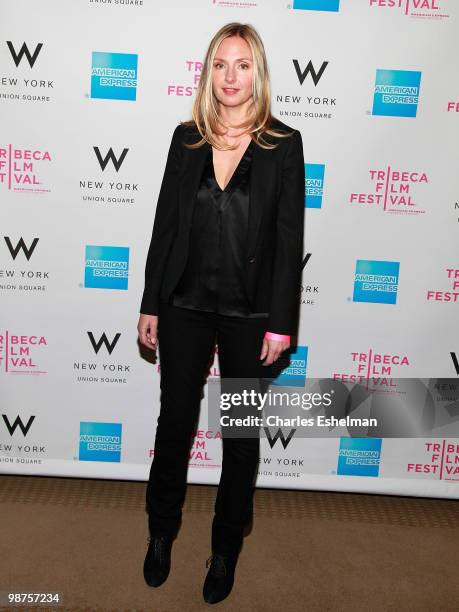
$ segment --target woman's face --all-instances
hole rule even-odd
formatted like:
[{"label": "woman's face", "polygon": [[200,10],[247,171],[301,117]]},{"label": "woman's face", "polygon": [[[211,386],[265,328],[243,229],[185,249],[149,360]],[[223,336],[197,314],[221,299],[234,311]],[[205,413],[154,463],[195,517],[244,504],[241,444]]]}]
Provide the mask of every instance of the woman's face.
[{"label": "woman's face", "polygon": [[237,107],[247,102],[252,96],[252,81],[253,63],[251,49],[247,42],[242,38],[238,36],[231,36],[223,40],[220,44],[217,50],[212,69],[212,76],[213,92],[220,104],[230,107]]}]

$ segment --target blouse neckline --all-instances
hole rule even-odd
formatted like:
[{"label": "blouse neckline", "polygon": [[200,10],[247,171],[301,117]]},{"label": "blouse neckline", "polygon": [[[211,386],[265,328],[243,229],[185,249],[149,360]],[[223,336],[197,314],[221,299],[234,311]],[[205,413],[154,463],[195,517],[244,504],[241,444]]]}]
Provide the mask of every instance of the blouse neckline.
[{"label": "blouse neckline", "polygon": [[219,193],[225,193],[233,186],[234,180],[246,171],[249,164],[252,156],[252,152],[254,141],[251,139],[233,173],[224,189],[221,189],[216,178],[215,169],[213,161],[213,150],[211,145],[209,143],[210,165],[211,165],[212,177],[215,183]]}]

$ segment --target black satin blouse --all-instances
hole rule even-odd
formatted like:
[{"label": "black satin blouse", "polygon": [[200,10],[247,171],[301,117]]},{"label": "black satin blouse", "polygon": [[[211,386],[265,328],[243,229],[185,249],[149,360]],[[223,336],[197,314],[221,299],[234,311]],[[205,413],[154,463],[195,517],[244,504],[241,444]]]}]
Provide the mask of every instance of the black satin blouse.
[{"label": "black satin blouse", "polygon": [[188,260],[182,276],[171,297],[171,303],[176,306],[234,316],[251,318],[267,317],[269,313],[252,313],[243,285],[245,247],[247,239],[250,175],[251,165],[255,143],[251,141],[225,189],[221,190],[216,180],[213,163],[212,147],[208,144],[208,152],[195,202],[193,211]]}]

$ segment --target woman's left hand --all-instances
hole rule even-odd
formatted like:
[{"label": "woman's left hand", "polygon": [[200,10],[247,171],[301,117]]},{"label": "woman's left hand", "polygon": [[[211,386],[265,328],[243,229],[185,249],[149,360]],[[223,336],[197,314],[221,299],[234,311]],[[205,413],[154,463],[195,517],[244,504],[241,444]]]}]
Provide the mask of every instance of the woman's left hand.
[{"label": "woman's left hand", "polygon": [[288,348],[290,347],[290,341],[282,340],[281,341],[277,340],[270,339],[265,336],[263,340],[262,348],[260,356],[260,359],[267,357],[266,361],[261,364],[264,366],[268,366],[278,359],[281,354]]}]

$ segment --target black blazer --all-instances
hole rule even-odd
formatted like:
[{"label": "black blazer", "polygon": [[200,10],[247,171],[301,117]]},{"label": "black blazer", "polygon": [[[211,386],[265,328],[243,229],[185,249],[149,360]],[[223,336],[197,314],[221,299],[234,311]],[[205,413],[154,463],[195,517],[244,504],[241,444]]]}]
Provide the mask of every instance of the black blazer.
[{"label": "black blazer", "polygon": [[[277,148],[269,150],[254,145],[251,172],[245,287],[249,302],[254,312],[269,312],[266,331],[291,335],[296,333],[299,304],[303,246],[305,177],[302,138],[300,132],[275,119],[272,126],[294,134],[283,138],[264,136],[267,141],[280,143]],[[140,309],[141,313],[158,315],[159,300],[167,302],[179,280],[186,264],[193,205],[206,155],[211,145],[207,143],[195,150],[186,149],[182,143],[198,142],[200,136],[195,127],[188,127],[180,124],[174,130],[158,199],[152,234],[145,267],[145,285]]]}]

